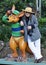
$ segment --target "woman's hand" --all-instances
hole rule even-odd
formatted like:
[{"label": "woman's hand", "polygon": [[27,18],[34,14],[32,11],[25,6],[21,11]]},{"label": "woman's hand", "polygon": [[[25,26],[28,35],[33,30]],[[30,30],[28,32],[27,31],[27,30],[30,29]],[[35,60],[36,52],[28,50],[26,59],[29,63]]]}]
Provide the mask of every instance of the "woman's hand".
[{"label": "woman's hand", "polygon": [[32,29],[32,27],[30,26],[28,26],[28,30]]},{"label": "woman's hand", "polygon": [[7,17],[8,16],[11,14],[11,10],[8,10],[6,13]]},{"label": "woman's hand", "polygon": [[21,26],[24,26],[24,24],[22,20],[20,23]]},{"label": "woman's hand", "polygon": [[23,34],[24,34],[24,30],[19,31]]}]

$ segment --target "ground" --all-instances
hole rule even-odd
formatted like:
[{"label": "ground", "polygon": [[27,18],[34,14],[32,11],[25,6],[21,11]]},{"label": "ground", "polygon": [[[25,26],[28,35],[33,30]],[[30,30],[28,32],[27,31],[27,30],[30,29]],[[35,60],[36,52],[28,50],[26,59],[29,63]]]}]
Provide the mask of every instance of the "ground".
[{"label": "ground", "polygon": [[[34,63],[34,59],[33,55],[32,55],[28,53],[26,53],[26,57],[27,56],[24,60],[21,56],[20,50],[18,50],[19,57],[17,58],[10,58],[6,56],[12,53],[12,52],[10,48],[9,47],[9,43],[8,41],[6,45],[3,45],[3,42],[0,42],[0,59],[2,59],[2,58],[6,60],[6,61],[10,61],[23,62],[29,62],[27,61],[31,62],[33,58],[33,61]],[[46,62],[46,48],[44,49],[43,47],[42,49],[42,54],[44,57],[44,61]]]}]

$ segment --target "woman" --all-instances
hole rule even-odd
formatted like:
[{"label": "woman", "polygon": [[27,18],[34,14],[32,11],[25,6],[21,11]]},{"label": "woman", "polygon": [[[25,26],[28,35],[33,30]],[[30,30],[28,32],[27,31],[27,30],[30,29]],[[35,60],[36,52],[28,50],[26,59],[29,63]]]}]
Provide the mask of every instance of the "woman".
[{"label": "woman", "polygon": [[22,10],[26,13],[25,14],[23,17],[21,23],[20,21],[21,26],[24,26],[24,31],[25,41],[28,42],[29,47],[33,53],[35,58],[35,62],[38,63],[40,63],[43,59],[43,57],[41,53],[41,43],[40,45],[41,40],[41,36],[40,32],[38,28],[38,23],[37,19],[35,15],[34,14],[33,16],[34,12],[32,12],[32,8],[28,7],[24,10]]}]

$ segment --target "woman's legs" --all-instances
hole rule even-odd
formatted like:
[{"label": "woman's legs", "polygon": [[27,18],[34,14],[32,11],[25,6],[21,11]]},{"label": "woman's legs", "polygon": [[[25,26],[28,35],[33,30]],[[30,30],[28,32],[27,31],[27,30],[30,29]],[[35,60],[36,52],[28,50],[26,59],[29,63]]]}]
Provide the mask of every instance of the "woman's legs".
[{"label": "woman's legs", "polygon": [[35,41],[35,46],[37,50],[38,54],[38,55],[37,59],[42,58],[41,49],[41,43],[40,45],[41,41],[40,39],[39,39]]},{"label": "woman's legs", "polygon": [[[33,43],[28,35],[28,43],[29,47],[33,53],[35,57],[35,59],[40,59],[42,57],[40,49],[40,41],[39,40],[34,42]],[[37,45],[36,46],[36,44],[37,44]],[[38,46],[39,46],[39,47],[38,48]]]}]

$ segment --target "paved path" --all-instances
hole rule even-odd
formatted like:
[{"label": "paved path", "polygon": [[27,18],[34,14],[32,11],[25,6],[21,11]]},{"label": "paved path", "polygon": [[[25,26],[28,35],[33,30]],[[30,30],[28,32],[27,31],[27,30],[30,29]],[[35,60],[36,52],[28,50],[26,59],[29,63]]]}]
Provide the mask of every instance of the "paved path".
[{"label": "paved path", "polygon": [[32,57],[31,60],[30,58],[28,62],[19,62],[11,61],[7,61],[4,59],[0,59],[0,64],[8,64],[19,65],[46,65],[46,61],[44,61],[41,63],[34,63],[34,59]]}]

